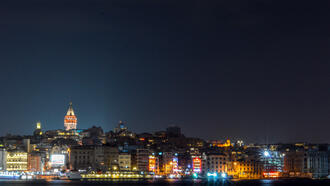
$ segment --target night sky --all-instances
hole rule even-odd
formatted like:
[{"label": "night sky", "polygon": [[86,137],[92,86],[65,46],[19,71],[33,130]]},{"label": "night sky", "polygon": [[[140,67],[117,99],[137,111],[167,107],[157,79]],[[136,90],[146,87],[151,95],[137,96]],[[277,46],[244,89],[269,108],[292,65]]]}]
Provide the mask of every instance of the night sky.
[{"label": "night sky", "polygon": [[135,132],[151,132],[162,130],[171,125],[179,125],[186,136],[194,136],[206,139],[242,139],[248,142],[294,142],[298,141],[321,142],[330,142],[330,14],[328,1],[285,1],[271,0],[249,1],[245,0],[237,1],[220,0],[216,1],[118,0],[92,0],[88,1],[52,0],[28,1],[0,0],[0,136],[7,133],[22,134],[32,134],[36,121],[41,121],[45,130],[63,128],[63,119],[71,100],[78,119],[78,128],[87,128],[93,125],[102,126],[105,131],[113,129],[119,120],[127,120],[129,129]]}]

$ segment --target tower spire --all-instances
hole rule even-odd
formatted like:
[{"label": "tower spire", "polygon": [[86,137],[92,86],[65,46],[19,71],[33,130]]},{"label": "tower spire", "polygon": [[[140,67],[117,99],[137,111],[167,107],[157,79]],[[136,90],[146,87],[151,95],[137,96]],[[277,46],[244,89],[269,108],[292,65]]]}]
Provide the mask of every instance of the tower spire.
[{"label": "tower spire", "polygon": [[74,111],[72,105],[72,101],[71,103],[70,101],[69,106],[66,116],[64,118],[64,124],[65,130],[67,130],[76,129],[77,125],[77,118],[74,113]]},{"label": "tower spire", "polygon": [[67,115],[72,116],[76,115],[74,113],[74,111],[72,106],[72,102],[70,102],[69,105],[68,112],[67,110]]}]

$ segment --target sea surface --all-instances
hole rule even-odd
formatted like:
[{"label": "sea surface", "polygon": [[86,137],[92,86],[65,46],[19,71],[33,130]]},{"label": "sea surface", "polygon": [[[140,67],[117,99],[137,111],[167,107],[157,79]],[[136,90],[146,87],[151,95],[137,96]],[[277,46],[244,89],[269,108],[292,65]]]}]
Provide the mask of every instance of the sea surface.
[{"label": "sea surface", "polygon": [[278,180],[252,180],[230,181],[224,181],[210,182],[198,180],[192,180],[180,181],[176,180],[164,181],[166,180],[160,181],[144,181],[140,182],[134,181],[108,181],[104,180],[92,181],[77,181],[63,180],[41,181],[42,180],[34,181],[25,181],[19,180],[15,181],[11,180],[0,180],[0,186],[41,186],[45,185],[50,186],[85,186],[100,185],[98,186],[107,185],[130,186],[134,185],[163,186],[187,186],[191,185],[196,186],[229,186],[233,185],[242,186],[315,186],[330,186],[330,180],[322,180],[300,179],[282,179]]}]

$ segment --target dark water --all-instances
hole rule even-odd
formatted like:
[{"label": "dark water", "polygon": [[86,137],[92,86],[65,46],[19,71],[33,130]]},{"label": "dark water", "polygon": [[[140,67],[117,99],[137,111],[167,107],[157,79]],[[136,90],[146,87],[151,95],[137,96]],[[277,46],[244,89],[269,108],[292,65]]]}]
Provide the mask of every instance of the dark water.
[{"label": "dark water", "polygon": [[321,180],[299,179],[287,179],[283,180],[255,180],[233,181],[220,181],[216,182],[196,181],[189,180],[185,181],[145,181],[141,182],[127,181],[86,181],[82,182],[78,181],[65,181],[61,180],[55,181],[0,181],[0,186],[41,186],[45,185],[50,186],[77,186],[108,185],[131,186],[135,185],[162,186],[186,186],[190,185],[197,186],[230,186],[234,185],[241,186],[311,186],[309,185],[315,186],[330,186],[330,180]]}]

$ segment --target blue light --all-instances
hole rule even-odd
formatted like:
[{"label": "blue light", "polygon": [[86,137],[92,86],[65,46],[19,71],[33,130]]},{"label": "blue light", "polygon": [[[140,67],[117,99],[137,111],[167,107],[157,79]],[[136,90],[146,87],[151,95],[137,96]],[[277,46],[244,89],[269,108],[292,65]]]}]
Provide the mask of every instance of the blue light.
[{"label": "blue light", "polygon": [[270,155],[269,151],[265,150],[263,154],[265,157],[270,157]]},{"label": "blue light", "polygon": [[217,177],[217,173],[216,172],[212,173],[208,172],[207,175],[209,177]]},{"label": "blue light", "polygon": [[226,173],[222,173],[221,176],[222,178],[226,178],[227,177]]},{"label": "blue light", "polygon": [[193,178],[198,178],[198,174],[197,173],[193,173]]}]

